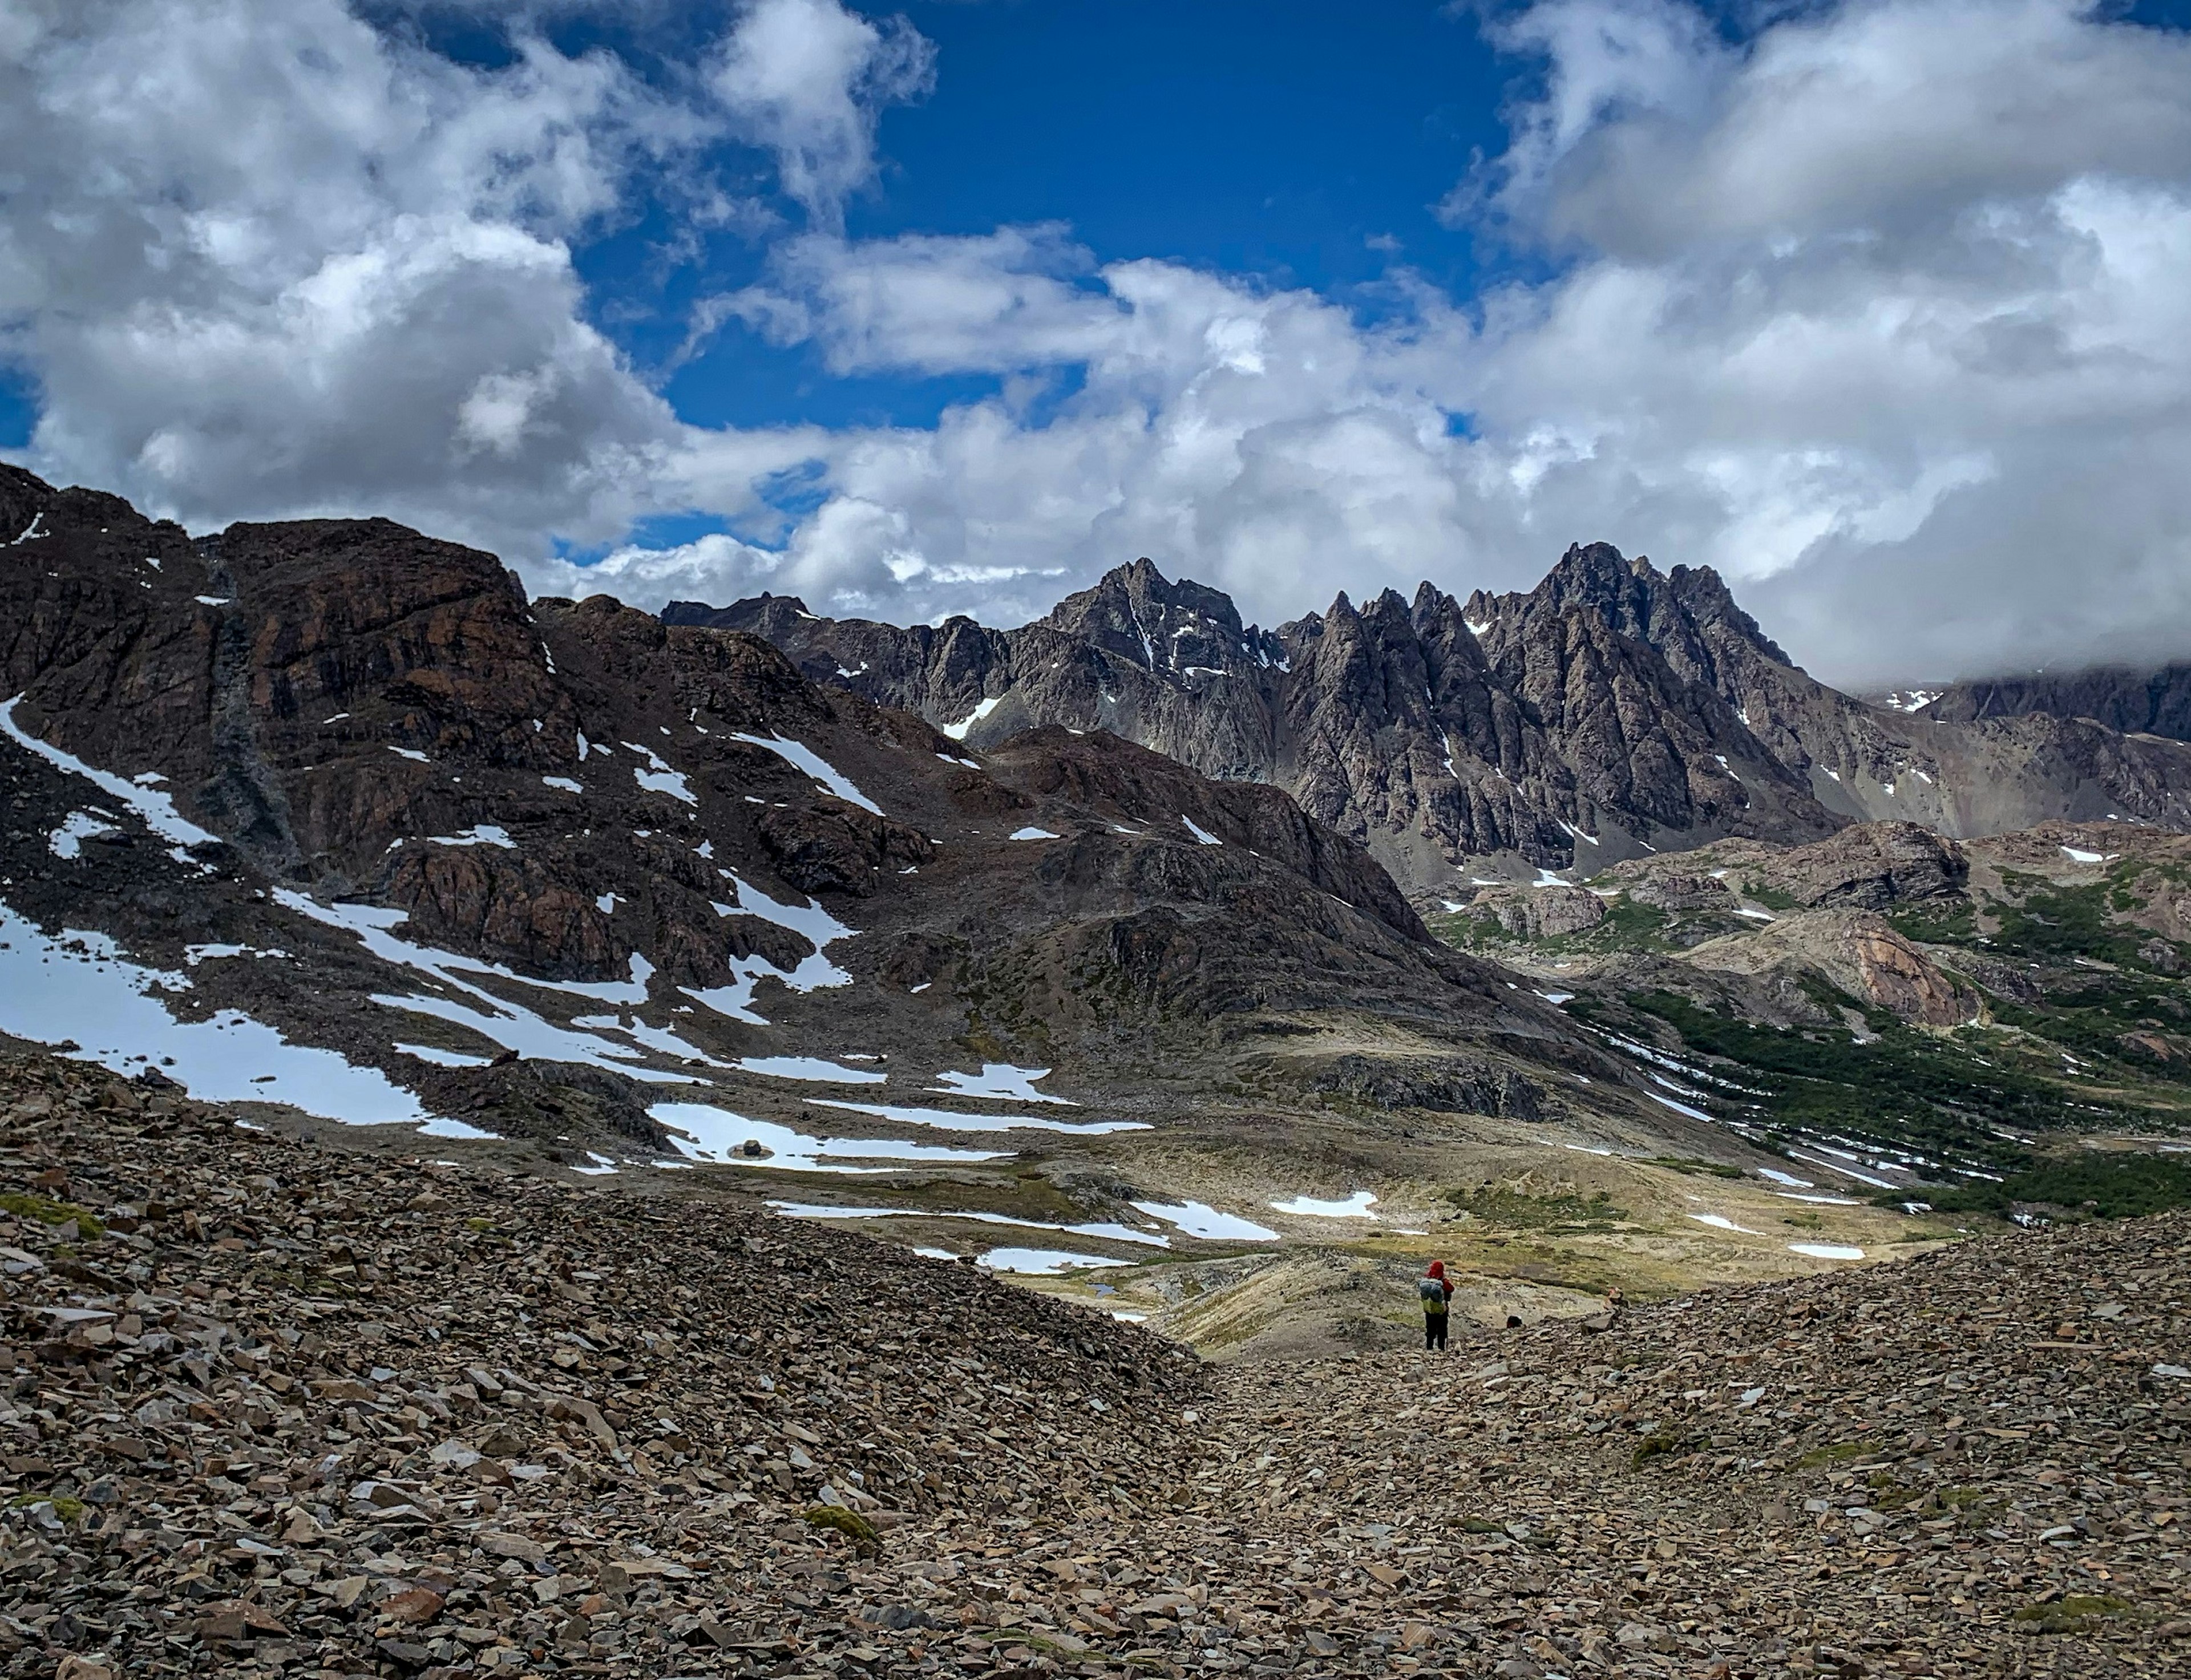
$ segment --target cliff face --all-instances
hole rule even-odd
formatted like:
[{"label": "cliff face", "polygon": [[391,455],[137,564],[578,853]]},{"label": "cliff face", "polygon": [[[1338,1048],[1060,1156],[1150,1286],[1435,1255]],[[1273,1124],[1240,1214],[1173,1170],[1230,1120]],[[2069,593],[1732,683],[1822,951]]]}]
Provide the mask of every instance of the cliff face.
[{"label": "cliff face", "polygon": [[1968,680],[1953,684],[1921,708],[1919,715],[1941,722],[1957,723],[2043,714],[2060,718],[2086,718],[2120,733],[2149,735],[2191,742],[2191,663],[2180,662],[2150,670],[2118,667]]},{"label": "cliff face", "polygon": [[765,596],[720,609],[677,603],[664,620],[747,630],[772,641],[810,678],[919,712],[959,740],[992,744],[1040,723],[1114,732],[1219,779],[1276,782],[1317,820],[1363,843],[1417,899],[1434,898],[1482,875],[1605,864],[1734,837],[1803,844],[1852,821],[1909,821],[1961,837],[2057,820],[2119,816],[2179,828],[2191,824],[2191,751],[2077,717],[1910,715],[1843,695],[1795,667],[1708,568],[1658,569],[1596,543],[1572,548],[1534,591],[1458,600],[1425,582],[1409,602],[1391,591],[1358,606],[1341,593],[1329,610],[1268,631],[1243,623],[1229,598],[1198,584],[1168,581],[1146,559],[1114,570],[1033,624],[1004,632],[956,618],[936,628],[820,619],[795,600]]}]

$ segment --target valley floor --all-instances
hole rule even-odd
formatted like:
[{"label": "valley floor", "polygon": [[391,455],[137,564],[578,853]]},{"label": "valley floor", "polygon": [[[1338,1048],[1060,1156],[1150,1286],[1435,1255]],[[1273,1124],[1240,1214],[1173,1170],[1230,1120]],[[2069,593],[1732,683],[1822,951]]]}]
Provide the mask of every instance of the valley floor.
[{"label": "valley floor", "polygon": [[879,1242],[662,1187],[590,1188],[299,1143],[96,1070],[34,1054],[0,1061],[0,1252],[7,1342],[0,1358],[0,1672],[69,1680],[160,1675],[1453,1674],[1474,1676],[2169,1675],[2191,1663],[2184,1515],[2191,1505],[2191,1215],[1978,1240],[1894,1264],[1712,1290],[1584,1321],[1466,1332],[1444,1356],[1409,1350],[1215,1367],[1105,1315]]}]

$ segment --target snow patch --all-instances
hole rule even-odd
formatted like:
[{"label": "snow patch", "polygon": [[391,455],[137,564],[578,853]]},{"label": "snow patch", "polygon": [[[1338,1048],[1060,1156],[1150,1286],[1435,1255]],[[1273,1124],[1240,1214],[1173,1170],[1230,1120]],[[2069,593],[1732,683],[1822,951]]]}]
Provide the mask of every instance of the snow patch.
[{"label": "snow patch", "polygon": [[1138,1211],[1170,1224],[1187,1235],[1215,1240],[1279,1241],[1279,1234],[1251,1221],[1221,1212],[1194,1200],[1175,1206],[1151,1201],[1136,1201],[1130,1204]]},{"label": "snow patch", "polygon": [[1727,1217],[1718,1213],[1687,1213],[1684,1217],[1715,1229],[1737,1234],[1761,1234],[1739,1225]]},{"label": "snow patch", "polygon": [[1892,1189],[1898,1188],[1890,1181],[1870,1175],[1852,1167],[1795,1154],[1790,1149],[1789,1157],[1803,1164],[1815,1166],[1879,1189]]},{"label": "snow patch", "polygon": [[49,852],[63,859],[74,859],[80,854],[82,840],[106,828],[109,825],[87,813],[75,811],[47,836]]},{"label": "snow patch", "polygon": [[291,954],[280,949],[260,949],[238,944],[198,944],[186,946],[185,954],[187,965],[196,967],[203,961],[243,957],[282,959]]},{"label": "snow patch", "polygon": [[1011,1064],[984,1063],[978,1075],[945,1070],[937,1076],[943,1083],[930,1089],[938,1093],[1073,1106],[1069,1099],[1034,1090],[1032,1082],[1047,1077],[1051,1070],[1018,1067]]},{"label": "snow patch", "polygon": [[1192,819],[1182,814],[1181,820],[1186,828],[1198,843],[1211,846],[1222,845],[1222,842],[1215,837],[1200,827]]},{"label": "snow patch", "polygon": [[697,808],[697,799],[691,791],[687,778],[671,766],[650,747],[626,741],[623,743],[627,750],[640,755],[647,761],[646,767],[635,767],[635,779],[643,790],[665,794]]},{"label": "snow patch", "polygon": [[1013,832],[1009,837],[1012,841],[1036,841],[1054,840],[1060,837],[1057,834],[1037,826],[1027,826]]},{"label": "snow patch", "polygon": [[16,722],[14,713],[25,696],[20,695],[0,708],[0,733],[62,770],[83,777],[128,808],[156,834],[171,843],[170,857],[206,870],[188,856],[187,847],[215,842],[217,837],[180,817],[171,797],[143,780],[134,781],[94,768],[60,749],[29,735]]},{"label": "snow patch", "polygon": [[1283,1200],[1272,1200],[1268,1205],[1275,1211],[1295,1216],[1334,1218],[1359,1218],[1374,1221],[1380,1217],[1370,1211],[1378,1200],[1374,1194],[1366,1189],[1356,1191],[1344,1200],[1319,1200],[1303,1195]]},{"label": "snow patch", "polygon": [[[964,1149],[885,1138],[828,1138],[810,1137],[774,1122],[751,1119],[709,1104],[664,1101],[649,1108],[650,1116],[672,1131],[671,1142],[682,1156],[692,1161],[803,1171],[856,1174],[892,1172],[893,1166],[849,1165],[860,1161],[972,1163],[1000,1159],[999,1152]],[[762,1155],[747,1155],[743,1147],[749,1141],[761,1145]]]},{"label": "snow patch", "polygon": [[312,920],[350,932],[379,960],[428,975],[464,998],[422,994],[378,995],[372,1001],[384,1007],[432,1016],[460,1025],[522,1057],[572,1061],[615,1070],[642,1081],[683,1084],[690,1076],[630,1065],[642,1053],[584,1032],[558,1026],[530,1010],[498,996],[463,975],[492,976],[532,987],[617,1002],[643,1001],[651,966],[635,952],[628,983],[585,983],[551,981],[525,976],[497,964],[411,944],[390,931],[407,920],[403,911],[358,904],[323,905],[293,889],[276,888],[273,897],[283,906]]},{"label": "snow patch", "polygon": [[987,697],[978,701],[966,717],[956,723],[941,726],[941,733],[955,741],[963,742],[972,728],[993,713],[1000,702],[1000,697]]},{"label": "snow patch", "polygon": [[991,1270],[1022,1275],[1054,1276],[1070,1270],[1124,1267],[1133,1262],[1058,1251],[1017,1247],[999,1247],[989,1251],[977,1257],[977,1265]]},{"label": "snow patch", "polygon": [[430,1046],[416,1045],[397,1042],[391,1047],[396,1051],[436,1066],[452,1068],[472,1068],[489,1065],[490,1059]]},{"label": "snow patch", "polygon": [[904,1124],[919,1125],[939,1130],[985,1132],[1029,1129],[1078,1135],[1100,1135],[1115,1132],[1152,1129],[1147,1123],[1120,1121],[1072,1122],[1020,1115],[974,1115],[930,1108],[859,1103],[833,1099],[813,1099],[813,1105],[863,1114]]},{"label": "snow patch", "polygon": [[741,1059],[736,1065],[743,1071],[776,1078],[845,1084],[869,1084],[884,1082],[887,1076],[879,1071],[847,1068],[837,1063],[814,1057],[780,1056]]},{"label": "snow patch", "polygon": [[321,1118],[351,1124],[416,1123],[430,1117],[417,1098],[375,1069],[356,1065],[334,1051],[294,1044],[276,1030],[230,1008],[201,1021],[178,1021],[155,992],[189,990],[187,977],[128,962],[108,936],[65,928],[56,937],[0,904],[0,1030],[47,1045],[74,1040],[86,1047],[65,1053],[128,1076],[155,1065],[201,1100],[281,1102]]},{"label": "snow patch", "polygon": [[854,1207],[771,1200],[767,1205],[787,1217],[816,1219],[869,1219],[908,1217],[936,1219],[955,1219],[1020,1229],[1044,1230],[1169,1249],[1170,1240],[1164,1235],[1111,1222],[1067,1224],[1024,1218],[988,1212],[930,1210],[923,1208],[875,1206]]},{"label": "snow patch", "polygon": [[849,780],[809,748],[797,741],[774,736],[765,737],[739,731],[733,738],[776,753],[839,797],[878,815],[884,814],[879,807],[862,793]]},{"label": "snow patch", "polygon": [[1715,1123],[1711,1115],[1693,1107],[1651,1091],[1646,1091],[1643,1094],[1670,1110],[1690,1118],[1708,1123]]},{"label": "snow patch", "polygon": [[492,825],[478,825],[457,835],[443,837],[430,837],[430,843],[462,848],[485,845],[504,849],[516,850],[516,846],[504,828]]}]

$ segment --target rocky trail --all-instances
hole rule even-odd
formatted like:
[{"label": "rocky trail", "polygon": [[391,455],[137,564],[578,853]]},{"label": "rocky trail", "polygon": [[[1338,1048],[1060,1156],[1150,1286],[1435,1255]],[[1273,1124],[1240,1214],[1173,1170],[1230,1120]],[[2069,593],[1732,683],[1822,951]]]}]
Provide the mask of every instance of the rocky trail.
[{"label": "rocky trail", "polygon": [[1396,1673],[1533,1676],[2166,1675],[2191,1654],[2182,1517],[2191,1493],[2191,1219],[2182,1214],[1981,1240],[1894,1266],[1708,1292],[1612,1316],[1465,1337],[1443,1358],[1416,1352],[1214,1368],[1141,1331],[956,1265],[657,1181],[590,1188],[293,1142],[162,1087],[37,1053],[0,1060],[0,1296],[7,1338],[0,1357],[0,1667],[59,1680],[217,1672],[242,1676]]}]

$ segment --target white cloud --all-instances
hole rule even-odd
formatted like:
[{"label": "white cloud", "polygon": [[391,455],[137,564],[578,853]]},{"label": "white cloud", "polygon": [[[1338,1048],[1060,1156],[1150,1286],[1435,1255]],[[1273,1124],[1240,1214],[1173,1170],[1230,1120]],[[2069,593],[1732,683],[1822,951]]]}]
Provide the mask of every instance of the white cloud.
[{"label": "white cloud", "polygon": [[[781,102],[749,111],[713,92],[655,88],[606,51],[568,56],[516,26],[503,68],[466,67],[369,23],[335,0],[0,0],[0,154],[10,179],[0,206],[0,351],[36,377],[42,411],[25,463],[50,476],[96,484],[199,526],[242,518],[378,512],[517,556],[543,551],[550,534],[582,543],[614,541],[639,517],[705,497],[720,512],[765,514],[752,485],[812,453],[805,433],[708,434],[686,426],[593,324],[571,248],[652,190],[704,196],[706,150],[748,125],[784,121]],[[896,85],[869,57],[841,104],[856,112]],[[829,167],[836,190],[857,184],[861,160],[840,156]],[[807,64],[791,83],[819,100],[827,90]],[[758,77],[765,55],[748,40],[742,62]]]},{"label": "white cloud", "polygon": [[[1558,277],[1488,297],[1477,323],[1427,292],[1368,327],[1329,301],[1147,261],[1096,266],[1055,227],[854,245],[811,237],[782,251],[771,283],[733,299],[735,312],[777,339],[808,338],[838,372],[1003,375],[999,397],[951,411],[935,429],[841,436],[829,454],[829,485],[849,500],[907,516],[876,542],[919,546],[927,570],[881,580],[870,559],[817,542],[803,553],[806,587],[826,609],[839,564],[851,595],[908,618],[959,606],[1002,619],[1047,604],[1031,587],[942,587],[939,570],[1045,557],[1078,578],[1140,552],[1229,589],[1266,619],[1426,574],[1451,587],[1527,583],[1568,540],[1595,537],[1727,572],[1800,655],[1847,681],[2097,656],[2180,655],[2191,622],[2191,491],[2165,464],[2191,441],[2191,48],[2182,37],[2103,20],[2057,0],[1892,0],[1801,13],[1738,48],[1670,0],[1553,0],[1500,26],[1506,43],[1549,55],[1540,96],[1514,111],[1515,148],[1472,191],[1507,235],[1568,253]],[[1062,400],[1038,402],[1042,375],[1070,367],[1080,382]]]},{"label": "white cloud", "polygon": [[1545,0],[1494,28],[1502,45],[1548,56],[1551,71],[1544,99],[1521,110],[1514,145],[1500,166],[1500,202],[1528,227],[1610,256],[1660,258],[1707,240],[1802,240],[1855,230],[1930,245],[1974,205],[2043,199],[2069,180],[2097,175],[2182,180],[2191,174],[2191,103],[2184,97],[2191,46],[2181,37],[2107,20],[2097,9],[2070,0],[1859,0],[1790,17],[1741,48],[1722,42],[1698,12],[1673,0]]},{"label": "white cloud", "polygon": [[748,138],[775,152],[784,190],[820,224],[839,226],[845,198],[873,177],[877,118],[882,106],[919,97],[934,85],[934,48],[902,17],[878,23],[845,9],[834,0],[748,0],[710,74],[711,83]]},{"label": "white cloud", "polygon": [[[960,610],[1007,622],[1137,553],[1231,590],[1265,621],[1426,575],[1451,587],[1524,585],[1578,537],[1722,568],[1801,657],[1851,681],[2109,654],[2182,653],[2191,599],[2191,54],[2185,38],[2046,0],[1880,0],[1803,9],[1738,44],[1677,0],[1546,0],[1494,26],[1545,73],[1511,113],[1512,149],[1460,189],[1447,211],[1556,258],[1556,275],[1459,305],[1400,270],[1369,316],[1329,298],[1151,260],[1101,263],[1059,226],[847,242],[841,206],[874,177],[876,113],[929,85],[927,43],[822,0],[754,0],[691,81],[665,88],[605,52],[572,59],[521,32],[508,67],[467,68],[361,22],[337,0],[0,0],[0,154],[21,179],[0,209],[0,343],[38,377],[44,402],[29,465],[117,490],[196,524],[316,512],[381,513],[497,548],[543,589],[722,599],[764,586],[835,610],[913,619]],[[709,300],[695,326],[807,346],[838,375],[989,377],[998,389],[926,427],[714,430],[683,423],[594,326],[570,247],[665,189],[717,224],[734,219],[707,162],[730,139],[765,147],[809,226],[776,246],[764,281]],[[653,551],[625,540],[642,516],[710,513],[739,531]],[[555,539],[623,545],[595,569],[545,559]]]}]

